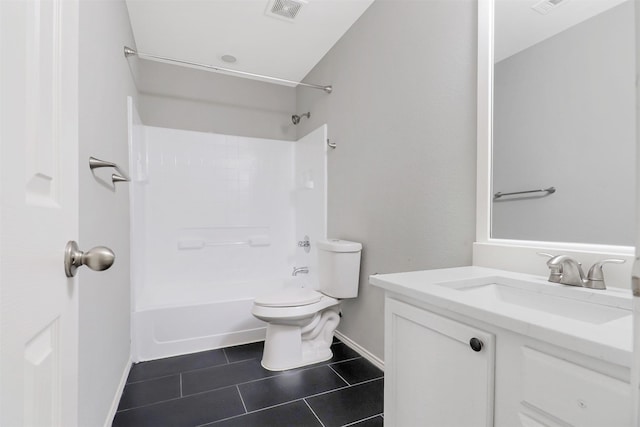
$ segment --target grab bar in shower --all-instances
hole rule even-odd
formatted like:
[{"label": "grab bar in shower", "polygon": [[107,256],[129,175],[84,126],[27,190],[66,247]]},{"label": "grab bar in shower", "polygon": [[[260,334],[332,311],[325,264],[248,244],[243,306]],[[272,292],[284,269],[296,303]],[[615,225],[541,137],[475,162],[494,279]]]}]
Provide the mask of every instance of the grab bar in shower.
[{"label": "grab bar in shower", "polygon": [[556,189],[555,187],[549,187],[545,189],[526,190],[528,191],[511,192],[507,193],[498,192],[494,194],[494,200],[498,199],[505,196],[519,195],[526,194],[538,193],[542,192],[547,193],[547,195],[555,193]]},{"label": "grab bar in shower", "polygon": [[258,235],[254,236],[251,236],[245,240],[233,241],[212,242],[201,239],[178,239],[178,249],[202,249],[205,247],[235,246],[245,245],[253,247],[268,246],[271,244],[269,236],[263,235]]}]

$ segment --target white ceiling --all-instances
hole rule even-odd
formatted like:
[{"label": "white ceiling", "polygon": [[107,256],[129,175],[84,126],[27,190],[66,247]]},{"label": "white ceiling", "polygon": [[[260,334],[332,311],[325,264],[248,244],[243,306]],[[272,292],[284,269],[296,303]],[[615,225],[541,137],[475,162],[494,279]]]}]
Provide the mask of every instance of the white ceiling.
[{"label": "white ceiling", "polygon": [[494,42],[495,46],[494,59],[498,62],[508,57],[555,35],[573,26],[620,4],[628,0],[564,0],[545,16],[531,9],[540,0],[496,0],[495,7],[495,23]]},{"label": "white ceiling", "polygon": [[[302,80],[310,71],[371,4],[375,0],[310,0],[302,7],[294,21],[290,22],[265,15],[269,0],[126,0],[137,48],[141,52],[298,81]],[[237,57],[237,62],[232,64],[222,61],[220,57],[227,54]]]}]

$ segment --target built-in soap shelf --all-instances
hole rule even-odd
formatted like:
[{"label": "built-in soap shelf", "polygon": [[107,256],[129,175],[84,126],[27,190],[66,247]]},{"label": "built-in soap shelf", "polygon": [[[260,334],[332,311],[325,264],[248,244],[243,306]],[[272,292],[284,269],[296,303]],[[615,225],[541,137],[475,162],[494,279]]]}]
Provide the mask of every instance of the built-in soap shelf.
[{"label": "built-in soap shelf", "polygon": [[315,187],[315,181],[313,176],[313,172],[312,170],[308,170],[301,174],[300,179],[298,179],[298,189],[301,190],[313,190]]},{"label": "built-in soap shelf", "polygon": [[269,227],[213,227],[209,228],[187,228],[180,230],[180,235],[178,239],[177,246],[178,250],[199,250],[208,247],[231,247],[236,246],[259,247],[266,247],[271,245],[271,240]]},{"label": "built-in soap shelf", "polygon": [[270,246],[270,241],[269,236],[262,235],[252,236],[246,240],[240,241],[212,242],[201,239],[178,240],[178,249],[184,250],[193,249],[202,249],[206,247],[221,246],[228,246],[245,245],[253,247],[266,246]]}]

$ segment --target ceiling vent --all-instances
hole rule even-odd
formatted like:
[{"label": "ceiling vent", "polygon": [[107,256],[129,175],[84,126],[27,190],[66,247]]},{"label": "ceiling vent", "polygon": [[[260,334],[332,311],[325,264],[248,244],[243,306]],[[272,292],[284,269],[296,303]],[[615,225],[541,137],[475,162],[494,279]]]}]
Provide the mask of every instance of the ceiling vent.
[{"label": "ceiling vent", "polygon": [[296,18],[302,7],[308,2],[305,0],[270,0],[267,6],[266,15],[269,16],[280,19],[283,19],[287,21],[292,21]]},{"label": "ceiling vent", "polygon": [[568,0],[543,0],[533,5],[532,9],[541,14],[546,15],[561,4],[566,2]]}]

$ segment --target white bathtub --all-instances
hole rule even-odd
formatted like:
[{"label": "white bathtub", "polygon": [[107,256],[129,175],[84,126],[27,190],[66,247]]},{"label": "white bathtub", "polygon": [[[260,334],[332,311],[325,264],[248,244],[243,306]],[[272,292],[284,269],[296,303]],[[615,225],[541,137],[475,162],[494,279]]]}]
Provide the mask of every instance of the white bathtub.
[{"label": "white bathtub", "polygon": [[132,353],[134,362],[149,360],[257,341],[264,340],[266,324],[250,315],[254,299],[241,299],[243,300],[206,303],[194,305],[149,309],[132,313],[133,348]]},{"label": "white bathtub", "polygon": [[[254,297],[259,295],[276,291],[285,287],[293,287],[310,286],[307,276],[273,281],[266,281],[229,285],[226,293],[214,287],[210,293],[192,286],[182,285],[180,294],[165,295],[161,292],[156,291],[153,296],[164,298],[164,304],[157,300],[154,306],[137,309],[132,314],[132,358],[134,362],[150,360],[264,340],[266,332],[266,323],[255,318],[251,313]],[[201,302],[195,302],[192,296],[197,296]]]}]

